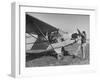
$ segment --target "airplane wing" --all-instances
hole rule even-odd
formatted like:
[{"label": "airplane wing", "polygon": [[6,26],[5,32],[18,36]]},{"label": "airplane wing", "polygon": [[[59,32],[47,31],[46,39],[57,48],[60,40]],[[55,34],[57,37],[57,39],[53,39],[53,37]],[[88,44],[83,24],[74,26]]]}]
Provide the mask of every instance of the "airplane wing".
[{"label": "airplane wing", "polygon": [[47,23],[42,21],[42,20],[36,18],[28,14],[26,14],[26,33],[33,33],[33,32],[38,35],[42,35],[41,32],[45,35],[47,31],[48,32],[52,32],[58,30],[57,28]]}]

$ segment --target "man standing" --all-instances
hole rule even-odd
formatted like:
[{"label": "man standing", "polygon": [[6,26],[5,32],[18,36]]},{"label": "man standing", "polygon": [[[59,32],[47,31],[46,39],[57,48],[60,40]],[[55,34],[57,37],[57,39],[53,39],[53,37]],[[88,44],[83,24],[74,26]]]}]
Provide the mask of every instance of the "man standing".
[{"label": "man standing", "polygon": [[81,47],[83,59],[85,58],[86,52],[85,54],[86,42],[86,33],[87,32],[83,31],[81,37]]},{"label": "man standing", "polygon": [[84,31],[82,31],[82,34],[77,28],[77,30],[79,34],[79,36],[81,40],[80,39],[81,42],[80,47],[82,54],[83,59],[85,59],[86,55],[85,51],[86,45],[86,32]]}]

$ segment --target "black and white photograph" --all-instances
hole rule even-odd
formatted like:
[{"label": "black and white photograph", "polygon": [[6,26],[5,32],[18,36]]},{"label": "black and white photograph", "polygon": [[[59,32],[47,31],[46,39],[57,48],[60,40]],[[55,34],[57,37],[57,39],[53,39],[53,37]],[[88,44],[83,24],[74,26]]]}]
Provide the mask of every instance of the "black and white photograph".
[{"label": "black and white photograph", "polygon": [[25,34],[25,61],[26,59],[25,65],[27,68],[32,67],[38,67],[55,66],[66,66],[71,65],[69,66],[76,65],[89,65],[90,63],[90,53],[89,48],[90,42],[90,15],[78,14],[69,14],[51,13],[27,12],[25,14]]}]

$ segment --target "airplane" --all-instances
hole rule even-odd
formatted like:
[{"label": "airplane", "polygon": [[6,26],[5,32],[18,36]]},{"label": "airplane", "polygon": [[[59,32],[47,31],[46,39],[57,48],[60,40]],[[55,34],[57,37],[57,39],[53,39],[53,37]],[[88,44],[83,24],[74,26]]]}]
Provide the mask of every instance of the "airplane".
[{"label": "airplane", "polygon": [[[57,59],[61,59],[63,55],[62,52],[62,47],[68,46],[73,44],[75,43],[75,39],[72,39],[72,34],[74,33],[69,34],[68,32],[65,32],[51,25],[36,18],[28,14],[26,14],[26,53],[31,54],[35,54],[51,51],[55,51],[57,55]],[[77,31],[81,34],[79,30]]]}]

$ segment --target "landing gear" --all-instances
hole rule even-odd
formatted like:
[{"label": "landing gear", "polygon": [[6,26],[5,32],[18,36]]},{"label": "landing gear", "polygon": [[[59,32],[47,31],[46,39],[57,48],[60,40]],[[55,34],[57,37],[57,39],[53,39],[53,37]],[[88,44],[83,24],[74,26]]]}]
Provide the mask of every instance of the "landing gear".
[{"label": "landing gear", "polygon": [[57,56],[58,61],[59,60],[63,60],[64,56],[65,55],[59,54]]}]

